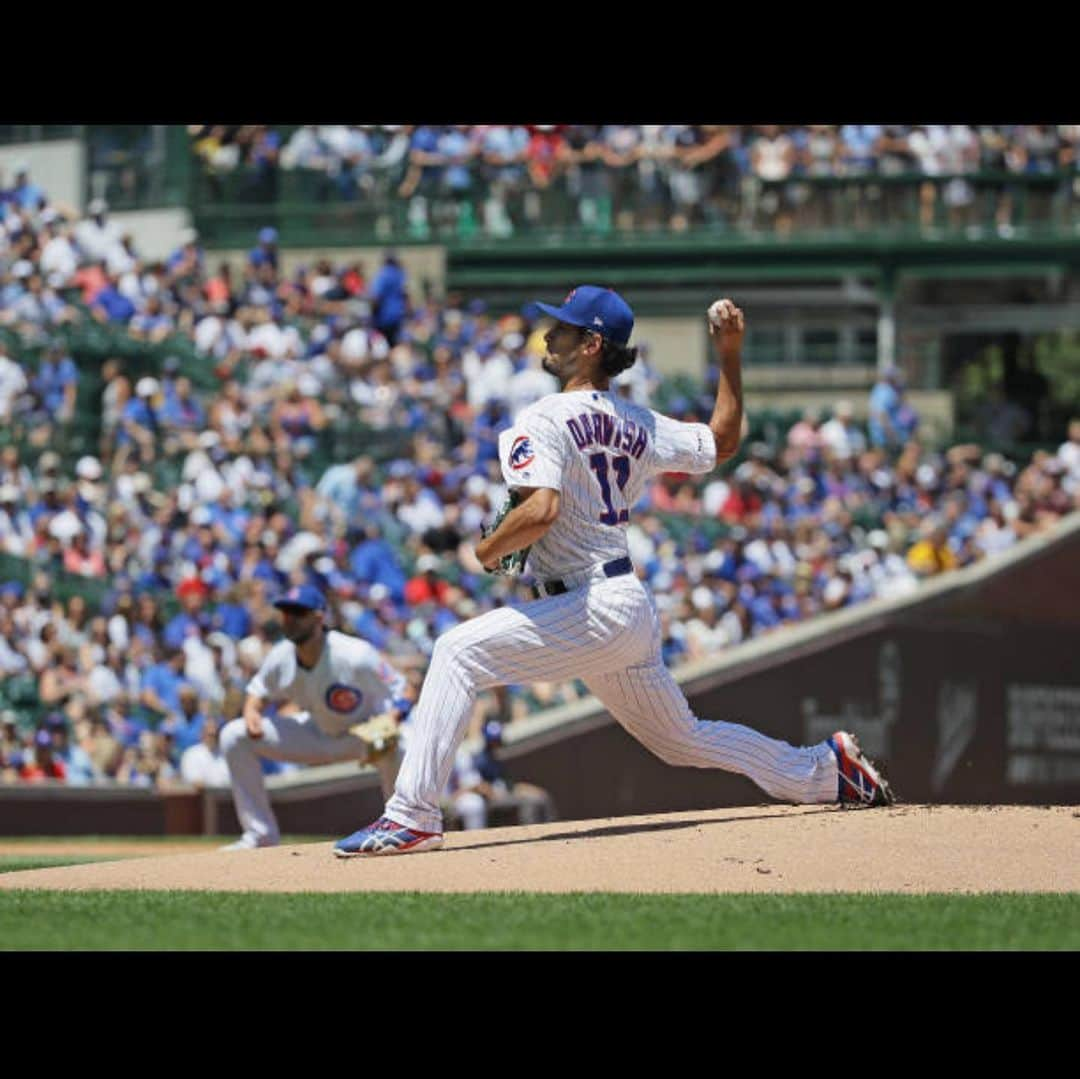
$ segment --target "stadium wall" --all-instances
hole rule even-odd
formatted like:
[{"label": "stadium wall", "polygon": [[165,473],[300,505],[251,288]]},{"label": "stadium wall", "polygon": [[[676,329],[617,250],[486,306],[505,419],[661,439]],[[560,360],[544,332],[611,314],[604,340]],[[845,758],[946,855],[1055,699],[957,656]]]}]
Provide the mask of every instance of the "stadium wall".
[{"label": "stadium wall", "polygon": [[110,213],[110,218],[122,232],[131,234],[137,251],[148,261],[164,260],[183,243],[185,229],[191,226],[191,213],[185,208],[160,208]]},{"label": "stadium wall", "polygon": [[51,204],[82,212],[84,205],[84,183],[86,152],[81,139],[65,139],[55,141],[11,144],[0,146],[0,171],[6,184],[13,182],[16,165],[23,163],[28,167],[31,181],[47,191]]}]

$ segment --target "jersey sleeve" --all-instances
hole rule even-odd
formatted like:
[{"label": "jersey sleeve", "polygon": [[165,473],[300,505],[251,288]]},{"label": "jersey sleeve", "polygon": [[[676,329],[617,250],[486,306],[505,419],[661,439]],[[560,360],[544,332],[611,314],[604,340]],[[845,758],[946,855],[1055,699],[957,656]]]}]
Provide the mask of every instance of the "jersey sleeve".
[{"label": "jersey sleeve", "polygon": [[508,487],[544,487],[561,491],[566,454],[566,443],[551,420],[546,417],[527,411],[520,416],[513,427],[501,433],[499,437],[500,462],[504,480]]},{"label": "jersey sleeve", "polygon": [[277,693],[279,685],[280,663],[278,649],[274,647],[266,657],[259,669],[249,681],[246,687],[246,693],[255,696],[265,699],[274,697]]},{"label": "jersey sleeve", "polygon": [[403,713],[408,713],[413,705],[406,697],[408,683],[404,675],[384,659],[375,647],[368,642],[354,638],[349,641],[354,651],[353,663],[361,681],[366,681],[371,686],[377,687],[379,697],[389,706]]},{"label": "jersey sleeve", "polygon": [[412,703],[406,696],[408,684],[404,675],[380,656],[376,654],[375,675],[386,688],[391,707],[406,714],[411,710]]},{"label": "jersey sleeve", "polygon": [[707,473],[715,468],[717,458],[715,440],[711,430],[706,424],[681,422],[656,413],[654,453],[653,465],[656,472],[684,472],[694,474]]}]

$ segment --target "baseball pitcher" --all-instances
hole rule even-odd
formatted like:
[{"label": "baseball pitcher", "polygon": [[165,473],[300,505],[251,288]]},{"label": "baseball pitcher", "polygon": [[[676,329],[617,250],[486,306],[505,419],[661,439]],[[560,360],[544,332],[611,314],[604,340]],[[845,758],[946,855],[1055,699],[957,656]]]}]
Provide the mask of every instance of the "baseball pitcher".
[{"label": "baseball pitcher", "polygon": [[679,422],[622,399],[609,389],[610,380],[634,363],[637,350],[629,347],[634,313],[613,290],[580,285],[559,306],[537,305],[556,321],[545,337],[548,353],[542,366],[559,380],[562,390],[524,409],[500,440],[502,470],[514,497],[500,521],[476,546],[477,559],[491,572],[511,572],[525,560],[538,582],[536,601],[492,611],[453,628],[438,640],[412,720],[412,731],[393,793],[380,820],[335,844],[339,857],[400,853],[437,848],[443,843],[439,799],[478,692],[499,685],[581,678],[610,714],[651,751],[671,765],[719,768],[746,775],[774,798],[793,803],[889,804],[893,798],[887,784],[845,731],[815,746],[797,748],[737,724],[697,719],[661,658],[659,620],[651,596],[634,572],[625,538],[630,512],[656,474],[671,471],[705,474],[737,453],[742,417],[741,364],[744,315],[729,299],[720,299],[707,310],[709,330],[721,374],[714,410],[708,424]]}]

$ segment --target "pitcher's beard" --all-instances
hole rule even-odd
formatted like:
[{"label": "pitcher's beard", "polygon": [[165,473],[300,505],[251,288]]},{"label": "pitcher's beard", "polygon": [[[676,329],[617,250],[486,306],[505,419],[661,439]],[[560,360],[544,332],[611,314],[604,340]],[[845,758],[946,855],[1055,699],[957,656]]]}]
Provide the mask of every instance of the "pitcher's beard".
[{"label": "pitcher's beard", "polygon": [[291,634],[286,631],[283,635],[295,645],[302,645],[309,642],[318,630],[318,626],[311,626],[306,632],[302,630],[295,631]]},{"label": "pitcher's beard", "polygon": [[561,388],[566,385],[567,379],[555,362],[550,357],[546,356],[541,359],[541,366],[544,371],[557,379]]}]

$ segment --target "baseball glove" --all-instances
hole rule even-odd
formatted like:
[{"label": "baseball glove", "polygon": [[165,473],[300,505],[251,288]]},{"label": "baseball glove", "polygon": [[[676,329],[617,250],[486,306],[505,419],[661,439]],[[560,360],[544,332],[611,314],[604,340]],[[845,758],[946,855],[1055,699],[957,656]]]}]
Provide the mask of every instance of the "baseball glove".
[{"label": "baseball glove", "polygon": [[348,732],[368,745],[368,762],[374,761],[393,751],[397,745],[400,734],[398,722],[390,715],[382,714],[350,727]]},{"label": "baseball glove", "polygon": [[[489,574],[508,576],[520,574],[523,570],[530,550],[532,546],[504,555],[494,569],[485,569]],[[481,529],[482,538],[487,538],[494,533],[505,518],[521,501],[516,490],[511,489],[506,500],[489,526]]]}]

